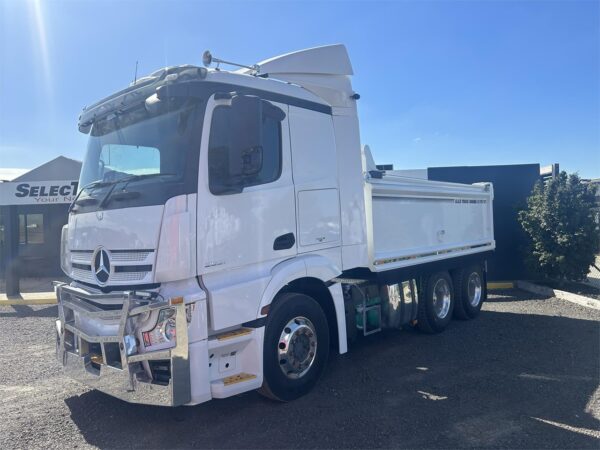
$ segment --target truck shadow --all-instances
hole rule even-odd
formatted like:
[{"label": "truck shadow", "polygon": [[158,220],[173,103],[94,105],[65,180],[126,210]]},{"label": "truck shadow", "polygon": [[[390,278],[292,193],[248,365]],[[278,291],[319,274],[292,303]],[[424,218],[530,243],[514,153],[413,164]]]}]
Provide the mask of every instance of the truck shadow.
[{"label": "truck shadow", "polygon": [[493,302],[512,302],[510,303],[519,302],[524,302],[534,300],[541,300],[549,298],[553,298],[548,296],[544,296],[515,289],[499,289],[497,290],[492,290],[488,292],[489,297],[488,301]]},{"label": "truck shadow", "polygon": [[483,311],[478,321],[454,322],[442,335],[423,335],[412,330],[387,332],[358,341],[346,355],[332,357],[326,373],[310,394],[294,402],[284,404],[266,400],[254,392],[197,406],[172,409],[128,404],[94,390],[66,399],[73,421],[89,444],[100,447],[324,448],[423,447],[429,448],[478,447],[525,447],[598,448],[598,440],[589,435],[600,429],[600,405],[593,406],[592,396],[599,402],[600,330],[598,321],[508,312]]},{"label": "truck shadow", "polygon": [[27,305],[12,305],[0,309],[0,317],[5,318],[26,318],[31,317],[54,318],[58,318],[58,308],[56,305],[44,307],[40,307],[38,306],[34,307]]}]

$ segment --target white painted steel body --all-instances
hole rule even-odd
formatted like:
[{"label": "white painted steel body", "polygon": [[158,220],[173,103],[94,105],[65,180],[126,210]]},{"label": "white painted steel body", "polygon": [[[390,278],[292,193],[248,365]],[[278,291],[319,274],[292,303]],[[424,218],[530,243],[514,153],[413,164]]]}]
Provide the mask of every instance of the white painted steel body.
[{"label": "white painted steel body", "polygon": [[[99,295],[99,287],[89,287],[94,283],[93,258],[100,247],[106,249],[112,260],[111,273],[104,287],[137,290],[139,286],[165,300],[182,297],[190,312],[188,331],[189,349],[190,395],[185,403],[192,404],[225,397],[260,387],[263,381],[262,368],[264,323],[258,322],[267,315],[266,310],[281,290],[303,280],[315,280],[328,289],[335,317],[339,353],[347,352],[345,312],[341,284],[332,280],[351,268],[380,272],[494,249],[491,184],[462,185],[388,175],[376,179],[369,173],[374,169],[370,153],[361,151],[356,101],[349,77],[353,72],[344,46],[336,45],[296,52],[259,63],[261,74],[268,74],[267,78],[253,76],[248,69],[235,72],[209,70],[205,80],[270,92],[329,108],[330,114],[283,102],[271,102],[285,112],[282,129],[281,176],[274,182],[245,188],[235,195],[214,195],[209,190],[207,152],[213,110],[230,102],[212,95],[206,103],[199,160],[197,193],[173,197],[163,205],[118,209],[71,215],[65,237],[65,255],[75,287],[86,289],[89,295]],[[102,336],[116,334],[115,324],[102,326],[85,311],[75,312],[78,329]],[[288,249],[274,250],[275,238],[293,232],[296,242]],[[118,266],[145,266],[142,272],[119,272]],[[157,349],[140,345],[137,352],[147,354]],[[232,330],[241,334],[225,338]]]},{"label": "white painted steel body", "polygon": [[490,183],[466,185],[392,176],[385,176],[381,179],[369,179],[366,183],[372,214],[367,218],[372,224],[369,240],[370,269],[377,272],[404,267],[451,257],[455,257],[494,249],[492,204],[493,198],[493,189]]}]

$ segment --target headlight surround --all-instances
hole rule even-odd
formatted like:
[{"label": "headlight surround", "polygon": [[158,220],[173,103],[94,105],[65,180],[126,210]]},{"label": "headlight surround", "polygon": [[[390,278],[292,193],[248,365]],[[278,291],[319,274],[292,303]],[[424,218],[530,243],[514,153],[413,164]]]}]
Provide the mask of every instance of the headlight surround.
[{"label": "headlight surround", "polygon": [[71,257],[69,248],[68,243],[68,225],[63,225],[61,232],[60,257],[61,268],[66,275],[69,276],[71,275]]},{"label": "headlight surround", "polygon": [[172,307],[160,309],[158,314],[157,321],[153,329],[142,332],[143,341],[145,347],[155,346],[167,343],[175,343],[176,337],[176,323],[175,319],[176,313],[176,309]]}]

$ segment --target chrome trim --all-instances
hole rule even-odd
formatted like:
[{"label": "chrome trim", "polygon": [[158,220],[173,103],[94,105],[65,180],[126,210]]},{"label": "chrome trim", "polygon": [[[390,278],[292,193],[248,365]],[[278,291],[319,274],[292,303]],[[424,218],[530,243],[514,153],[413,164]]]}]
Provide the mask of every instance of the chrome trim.
[{"label": "chrome trim", "polygon": [[480,244],[468,246],[463,246],[449,249],[430,252],[397,257],[381,258],[374,261],[373,265],[377,266],[391,263],[405,261],[415,259],[448,254],[453,253],[458,253],[467,250],[477,249],[485,247],[492,247],[493,242],[489,242]]},{"label": "chrome trim", "polygon": [[309,372],[315,360],[318,348],[317,335],[315,327],[310,320],[303,316],[299,316],[290,320],[284,327],[280,335],[277,348],[279,365],[284,375],[288,378],[293,379],[297,379],[301,378]]},{"label": "chrome trim", "polygon": [[479,304],[481,300],[483,291],[482,286],[482,282],[478,272],[472,272],[468,278],[467,284],[468,300],[471,305],[476,308]]},{"label": "chrome trim", "polygon": [[442,320],[446,318],[449,312],[451,303],[452,297],[451,289],[447,281],[443,278],[439,278],[434,285],[433,290],[433,309],[436,317]]},{"label": "chrome trim", "polygon": [[66,293],[82,299],[93,301],[95,303],[109,305],[120,305],[122,304],[127,293],[120,292],[100,293],[96,293],[90,292],[80,287],[70,286],[64,283],[60,284],[56,283],[55,287],[60,289]]},{"label": "chrome trim", "polygon": [[[111,276],[114,272],[114,266],[111,262],[111,254],[109,250],[101,246],[96,248],[91,257],[90,268],[92,275],[95,281],[98,286],[106,286]],[[105,274],[106,278],[103,282],[99,277],[100,274]],[[96,261],[99,254],[99,260],[97,263]]]},{"label": "chrome trim", "polygon": [[78,312],[90,317],[107,320],[114,319],[118,319],[121,314],[121,310],[112,310],[106,311],[98,308],[94,309],[95,307],[89,304],[79,302],[77,303],[65,298],[66,299],[62,299],[62,304],[66,306],[70,309]]},{"label": "chrome trim", "polygon": [[128,363],[132,364],[132,363],[144,361],[154,360],[169,359],[171,356],[171,350],[159,350],[152,352],[143,354],[139,354],[133,355],[128,358]]},{"label": "chrome trim", "polygon": [[[167,406],[178,406],[191,402],[190,368],[189,363],[186,306],[183,302],[173,304],[169,301],[160,301],[132,292],[101,294],[91,293],[79,288],[60,283],[55,283],[58,302],[59,317],[56,328],[57,338],[56,355],[68,375],[72,378],[108,394],[129,402]],[[132,328],[131,319],[136,316],[169,306],[176,309],[175,321],[177,330],[175,346],[167,350],[134,354],[128,357],[125,342],[126,336],[136,332]],[[85,317],[103,320],[118,320],[118,331],[116,335],[93,335],[78,328],[72,318],[74,311]],[[170,361],[171,377],[167,385],[154,384],[144,368],[143,363],[155,360],[166,360]],[[120,360],[117,366],[108,364],[106,344],[118,344]],[[93,353],[87,348],[88,344],[100,344],[101,354]],[[65,345],[66,332],[72,333],[73,346]],[[121,309],[103,310],[101,305],[112,307],[118,304],[122,305]]]}]

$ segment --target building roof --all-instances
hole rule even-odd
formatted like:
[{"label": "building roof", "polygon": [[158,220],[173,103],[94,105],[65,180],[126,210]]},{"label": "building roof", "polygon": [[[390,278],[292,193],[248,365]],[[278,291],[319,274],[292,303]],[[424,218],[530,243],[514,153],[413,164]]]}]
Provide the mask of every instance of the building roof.
[{"label": "building roof", "polygon": [[39,166],[12,180],[15,182],[30,181],[78,180],[80,174],[82,163],[78,161],[62,156],[58,156],[58,157]]},{"label": "building roof", "polygon": [[11,181],[15,178],[16,178],[22,175],[28,171],[28,169],[16,168],[0,168],[0,182],[4,182]]}]

